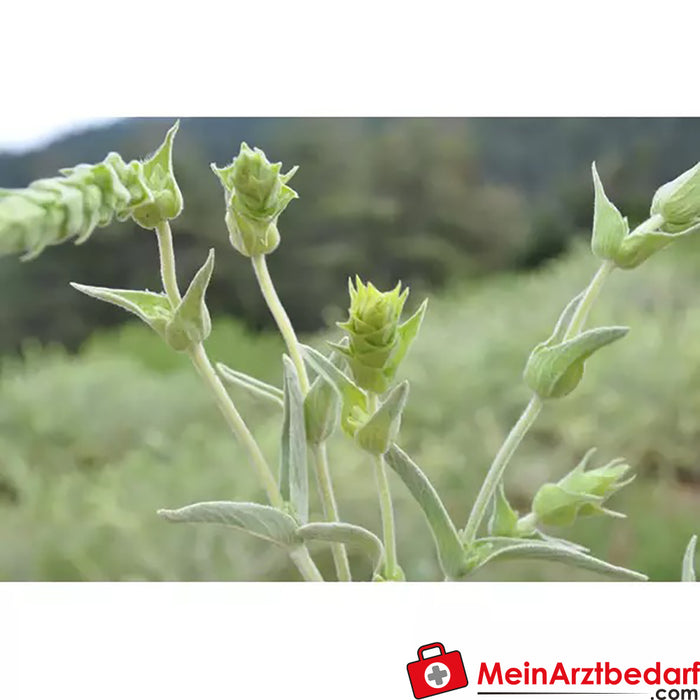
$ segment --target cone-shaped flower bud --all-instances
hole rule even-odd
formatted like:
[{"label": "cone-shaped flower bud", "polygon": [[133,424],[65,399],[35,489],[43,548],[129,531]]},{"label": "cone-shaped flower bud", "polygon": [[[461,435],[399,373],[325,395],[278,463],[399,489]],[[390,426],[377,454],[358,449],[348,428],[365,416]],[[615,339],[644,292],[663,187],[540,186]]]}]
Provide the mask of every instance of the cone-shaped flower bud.
[{"label": "cone-shaped flower bud", "polygon": [[92,165],[82,164],[62,170],[60,176],[34,181],[28,187],[19,189],[0,189],[0,255],[25,252],[25,259],[35,258],[48,246],[58,244],[75,237],[78,244],[86,241],[96,228],[107,226],[115,219],[123,221],[130,217],[146,228],[153,228],[162,221],[177,216],[182,208],[182,198],[172,172],[172,142],[179,125],[175,124],[169,131],[163,144],[151,159],[126,163],[118,153],[111,153],[100,163]]},{"label": "cone-shaped flower bud", "polygon": [[250,149],[246,143],[242,143],[239,154],[227,168],[219,168],[212,163],[212,170],[218,177],[225,191],[226,211],[225,219],[232,245],[243,255],[252,256],[270,253],[276,249],[280,241],[277,225],[278,218],[291,201],[299,195],[286,184],[296,172],[297,166],[285,174],[281,173],[282,163],[270,163],[261,149]]},{"label": "cone-shaped flower bud", "polygon": [[400,323],[401,314],[409,292],[408,287],[402,291],[400,283],[390,292],[381,292],[371,283],[365,284],[357,277],[354,285],[349,281],[349,289],[351,300],[348,320],[337,325],[348,333],[349,345],[335,345],[336,349],[346,356],[355,381],[359,387],[374,393],[384,393],[392,383],[399,365],[419,330],[426,307],[425,301],[415,314],[404,323]]},{"label": "cone-shaped flower bud", "polygon": [[565,526],[573,524],[577,517],[582,517],[603,514],[624,517],[603,507],[603,503],[616,492],[629,483],[632,479],[622,480],[631,467],[621,459],[614,460],[602,467],[585,471],[596,449],[591,449],[576,467],[556,484],[550,483],[543,485],[536,494],[533,500],[532,511],[538,522],[544,525]]},{"label": "cone-shaped flower bud", "polygon": [[664,220],[664,230],[671,232],[678,232],[700,223],[700,162],[673,180],[660,187],[655,194],[651,206],[651,215],[661,215]]},{"label": "cone-shaped flower bud", "polygon": [[579,384],[583,375],[585,361],[597,350],[626,335],[629,329],[625,327],[605,327],[588,330],[568,340],[564,340],[568,325],[580,301],[581,294],[570,301],[558,321],[551,337],[534,348],[529,357],[524,372],[525,383],[541,398],[561,398],[572,392]]}]

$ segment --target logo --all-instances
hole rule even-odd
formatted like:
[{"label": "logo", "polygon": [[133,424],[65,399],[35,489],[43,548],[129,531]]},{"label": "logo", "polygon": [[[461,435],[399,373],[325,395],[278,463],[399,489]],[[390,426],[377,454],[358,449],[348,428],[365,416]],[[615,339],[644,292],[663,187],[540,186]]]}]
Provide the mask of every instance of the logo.
[{"label": "logo", "polygon": [[[432,643],[418,648],[418,660],[407,664],[407,669],[414,696],[418,700],[457,689],[466,687],[468,682],[460,651],[446,653],[444,647],[441,643]],[[425,657],[425,651],[438,649],[440,653]]]}]

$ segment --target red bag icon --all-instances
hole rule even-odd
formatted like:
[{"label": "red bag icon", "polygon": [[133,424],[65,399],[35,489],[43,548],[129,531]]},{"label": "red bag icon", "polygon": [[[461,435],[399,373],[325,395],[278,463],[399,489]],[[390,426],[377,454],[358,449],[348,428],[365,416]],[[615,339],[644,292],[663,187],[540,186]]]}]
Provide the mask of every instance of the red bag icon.
[{"label": "red bag icon", "polygon": [[[434,643],[422,646],[418,650],[418,660],[407,664],[408,675],[415,698],[419,700],[431,696],[457,689],[466,687],[468,682],[460,651],[454,651],[446,653],[443,645],[439,643]],[[438,648],[441,653],[424,659],[425,650]]]}]

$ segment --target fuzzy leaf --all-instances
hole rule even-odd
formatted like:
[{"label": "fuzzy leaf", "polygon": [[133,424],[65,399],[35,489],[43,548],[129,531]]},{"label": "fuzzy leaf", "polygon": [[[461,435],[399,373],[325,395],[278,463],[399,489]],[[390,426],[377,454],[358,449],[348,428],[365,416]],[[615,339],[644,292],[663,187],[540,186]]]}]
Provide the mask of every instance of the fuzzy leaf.
[{"label": "fuzzy leaf", "polygon": [[181,302],[176,309],[171,320],[167,325],[165,334],[166,342],[174,349],[178,351],[184,351],[199,344],[208,337],[211,331],[211,319],[205,301],[205,294],[210,281],[214,265],[214,249],[210,249],[206,262],[195,275]]},{"label": "fuzzy leaf", "polygon": [[284,374],[284,412],[281,447],[280,474],[280,488],[283,498],[291,503],[301,522],[305,523],[308,519],[308,488],[307,445],[305,427],[304,398],[295,366],[288,356],[283,355]]},{"label": "fuzzy leaf", "polygon": [[170,303],[165,295],[147,291],[126,290],[105,288],[71,283],[73,288],[89,296],[118,306],[136,315],[164,337],[166,327],[172,316],[172,311]]},{"label": "fuzzy leaf", "polygon": [[542,398],[560,398],[572,392],[580,382],[583,375],[585,361],[597,350],[625,336],[629,329],[625,327],[602,327],[586,331],[570,340],[548,346],[549,341],[540,344],[531,353],[524,372],[524,378],[529,387]]},{"label": "fuzzy leaf", "polygon": [[405,407],[409,391],[409,383],[405,381],[392,390],[386,399],[377,410],[355,434],[355,440],[361,448],[370,453],[378,456],[384,454],[397,437],[400,429],[402,414]]},{"label": "fuzzy leaf", "polygon": [[494,498],[492,512],[488,527],[489,535],[509,537],[517,532],[518,518],[518,513],[512,507],[508,501],[504,489],[503,484],[501,483]]},{"label": "fuzzy leaf", "polygon": [[426,476],[407,454],[395,444],[390,447],[385,456],[386,463],[396,472],[420,506],[427,520],[435,542],[441,567],[444,573],[451,578],[458,578],[464,575],[466,566],[464,549],[456,529],[445,507],[436,491]]},{"label": "fuzzy leaf", "polygon": [[614,565],[586,554],[579,550],[567,547],[551,542],[521,542],[516,544],[506,546],[490,554],[483,559],[476,568],[480,568],[497,559],[516,559],[527,558],[542,559],[567,563],[577,567],[586,569],[618,579],[644,581],[648,579],[645,575],[625,568]]},{"label": "fuzzy leaf", "polygon": [[[304,402],[307,440],[310,444],[319,445],[326,441],[333,433],[337,427],[340,420],[342,398],[338,390],[324,376],[319,374],[311,385]],[[344,361],[340,353],[332,352],[329,358],[329,362],[339,368]]]},{"label": "fuzzy leaf", "polygon": [[629,232],[629,227],[627,221],[607,197],[605,193],[594,163],[592,169],[595,193],[593,229],[592,240],[592,251],[597,257],[607,260],[615,260],[618,254],[623,240]]},{"label": "fuzzy leaf", "polygon": [[398,328],[399,343],[397,349],[391,357],[384,372],[390,380],[394,378],[399,366],[407,354],[421,327],[428,305],[428,299],[425,299],[415,313]]},{"label": "fuzzy leaf", "polygon": [[281,409],[284,405],[283,399],[284,395],[283,391],[275,387],[255,378],[231,368],[219,362],[216,367],[221,377],[227,382],[233,385],[242,387],[252,394],[273,403]]},{"label": "fuzzy leaf", "polygon": [[326,357],[316,350],[308,346],[302,345],[301,347],[304,358],[313,370],[325,378],[338,392],[343,400],[341,414],[341,424],[346,433],[353,436],[357,428],[356,421],[356,415],[358,411],[367,417],[368,407],[367,396],[360,388]]},{"label": "fuzzy leaf", "polygon": [[381,540],[369,530],[352,524],[335,522],[319,522],[306,524],[297,530],[297,534],[305,541],[313,540],[344,544],[350,547],[356,547],[362,550],[369,558],[373,565],[373,572],[375,576],[380,572],[384,559],[384,550]]},{"label": "fuzzy leaf", "polygon": [[198,503],[174,510],[163,509],[158,511],[159,515],[172,522],[201,523],[210,523],[226,525],[246,532],[257,537],[285,547],[289,547],[299,544],[300,539],[296,532],[298,525],[290,515],[270,506],[246,502],[215,501]]},{"label": "fuzzy leaf", "polygon": [[691,537],[691,538],[686,549],[683,560],[682,573],[682,582],[696,582],[696,576],[694,562],[696,552],[697,540],[697,536],[695,535]]}]

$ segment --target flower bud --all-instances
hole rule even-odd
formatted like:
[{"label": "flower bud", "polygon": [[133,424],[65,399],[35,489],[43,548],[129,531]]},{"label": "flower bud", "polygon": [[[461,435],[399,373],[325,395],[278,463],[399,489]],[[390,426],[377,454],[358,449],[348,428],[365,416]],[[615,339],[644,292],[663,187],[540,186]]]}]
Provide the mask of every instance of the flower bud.
[{"label": "flower bud", "polygon": [[605,514],[621,517],[625,516],[602,507],[605,500],[633,480],[621,480],[631,467],[621,459],[616,459],[602,467],[585,471],[596,449],[591,449],[574,469],[557,483],[544,484],[538,491],[533,499],[532,510],[538,522],[544,525],[563,526],[571,525],[579,517]]},{"label": "flower bud", "polygon": [[256,148],[252,150],[243,142],[239,154],[227,168],[218,168],[212,163],[212,170],[218,177],[225,190],[226,212],[225,219],[232,245],[241,253],[249,257],[273,252],[279,244],[280,239],[277,224],[277,219],[291,201],[298,197],[297,193],[286,184],[296,172],[297,166],[285,174],[281,174],[282,163],[270,163],[262,150]]},{"label": "flower bud", "polygon": [[664,229],[672,233],[679,232],[700,222],[700,162],[678,177],[659,188],[653,197],[650,215],[661,215],[664,220]]},{"label": "flower bud", "polygon": [[527,385],[542,399],[561,398],[572,392],[579,384],[583,376],[585,362],[594,352],[624,336],[630,330],[625,327],[603,327],[588,330],[565,341],[566,331],[581,299],[581,295],[577,295],[565,308],[560,317],[550,338],[536,346],[532,351],[527,361],[523,376]]},{"label": "flower bud", "polygon": [[376,411],[355,433],[355,440],[362,449],[374,455],[383,455],[397,438],[400,429],[402,414],[408,397],[409,389],[408,381],[404,381],[392,390]]},{"label": "flower bud", "polygon": [[399,365],[408,350],[418,331],[426,308],[425,301],[411,318],[400,325],[400,317],[409,292],[408,288],[401,290],[401,282],[391,292],[379,292],[371,282],[365,286],[357,276],[354,287],[349,281],[351,302],[348,320],[337,325],[348,332],[349,345],[333,345],[336,349],[346,356],[356,383],[361,388],[374,393],[384,393],[392,383]]}]

